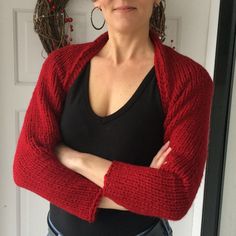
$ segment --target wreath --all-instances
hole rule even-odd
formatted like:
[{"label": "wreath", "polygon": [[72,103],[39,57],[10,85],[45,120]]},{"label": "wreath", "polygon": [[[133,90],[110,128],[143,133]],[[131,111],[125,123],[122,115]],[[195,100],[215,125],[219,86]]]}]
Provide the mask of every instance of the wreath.
[{"label": "wreath", "polygon": [[[71,44],[72,40],[71,33],[74,30],[72,25],[73,19],[72,17],[69,17],[65,9],[66,5],[70,0],[38,0],[36,4],[33,16],[34,30],[38,34],[43,47],[48,54],[56,49],[63,47],[67,45]],[[66,32],[69,31],[69,33]]]}]

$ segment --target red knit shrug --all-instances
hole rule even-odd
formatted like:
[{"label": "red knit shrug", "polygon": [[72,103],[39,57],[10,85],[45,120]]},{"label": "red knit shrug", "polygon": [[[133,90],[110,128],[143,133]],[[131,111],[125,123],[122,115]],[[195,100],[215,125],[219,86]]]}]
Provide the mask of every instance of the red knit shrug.
[{"label": "red knit shrug", "polygon": [[13,167],[13,174],[16,185],[29,190],[41,196],[54,204],[79,217],[90,222],[95,221],[99,202],[102,196],[108,197],[133,212],[149,216],[155,216],[172,220],[179,220],[187,213],[195,197],[203,175],[204,166],[208,156],[208,150],[211,108],[214,86],[213,82],[206,69],[190,58],[163,44],[155,33],[150,30],[150,37],[153,43],[155,51],[155,71],[165,117],[164,122],[164,142],[170,140],[171,151],[167,157],[167,164],[163,165],[158,169],[147,166],[139,166],[114,160],[104,178],[104,188],[100,187],[83,176],[67,168],[60,163],[54,153],[54,148],[61,140],[61,135],[59,127],[60,119],[64,101],[68,90],[86,64],[104,45],[108,39],[108,31],[102,34],[92,42],[70,45],[52,52],[44,62],[27,109],[15,152]]}]

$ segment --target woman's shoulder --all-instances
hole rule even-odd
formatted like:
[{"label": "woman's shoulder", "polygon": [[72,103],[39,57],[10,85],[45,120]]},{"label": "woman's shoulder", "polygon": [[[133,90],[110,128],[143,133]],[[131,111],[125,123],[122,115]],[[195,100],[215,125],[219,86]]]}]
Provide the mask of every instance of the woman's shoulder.
[{"label": "woman's shoulder", "polygon": [[74,68],[77,68],[79,62],[82,57],[82,53],[90,47],[91,42],[85,42],[87,43],[74,44],[68,45],[61,48],[55,50],[50,53],[44,61],[41,70],[40,75],[46,75],[45,78],[53,78],[62,85],[66,91],[66,87],[70,82]]},{"label": "woman's shoulder", "polygon": [[169,75],[175,78],[175,80],[171,82],[181,83],[185,86],[187,83],[198,84],[208,84],[213,85],[213,81],[209,73],[205,67],[195,60],[189,56],[183,54],[168,46],[163,44],[162,46],[163,50],[163,55],[165,55],[165,59],[166,71],[167,69]]},{"label": "woman's shoulder", "polygon": [[47,60],[48,60],[57,64],[61,67],[60,68],[66,67],[72,65],[75,60],[80,56],[83,51],[89,48],[92,42],[86,42],[84,43],[72,44],[64,46],[64,47],[57,49],[53,51],[48,55]]}]

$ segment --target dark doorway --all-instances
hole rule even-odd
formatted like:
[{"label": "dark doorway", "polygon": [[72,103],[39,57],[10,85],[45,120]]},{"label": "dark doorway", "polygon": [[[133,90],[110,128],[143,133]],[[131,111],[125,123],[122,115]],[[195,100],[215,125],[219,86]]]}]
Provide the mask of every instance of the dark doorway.
[{"label": "dark doorway", "polygon": [[209,152],[209,158],[207,163],[204,196],[202,222],[201,236],[219,236],[219,228],[222,200],[222,194],[224,179],[224,174],[228,133],[229,121],[231,106],[231,98],[233,82],[233,74],[235,62],[236,50],[236,0],[221,0],[220,5],[217,39],[215,64],[214,75],[214,80],[215,90],[212,110]]}]

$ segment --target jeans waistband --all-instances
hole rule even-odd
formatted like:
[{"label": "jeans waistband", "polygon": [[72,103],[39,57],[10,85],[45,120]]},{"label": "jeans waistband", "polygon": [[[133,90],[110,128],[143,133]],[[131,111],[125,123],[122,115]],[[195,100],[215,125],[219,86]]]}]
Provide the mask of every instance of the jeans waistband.
[{"label": "jeans waistband", "polygon": [[50,233],[49,236],[63,236],[63,234],[57,230],[53,224],[50,219],[50,212],[49,210],[47,217],[47,221]]}]

